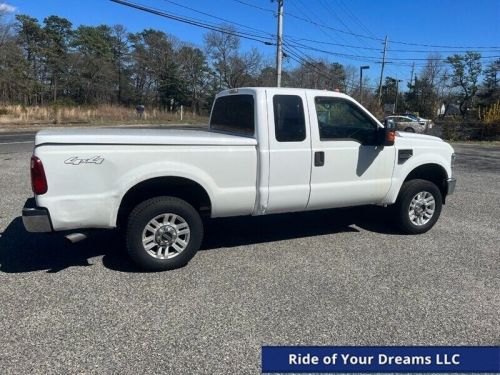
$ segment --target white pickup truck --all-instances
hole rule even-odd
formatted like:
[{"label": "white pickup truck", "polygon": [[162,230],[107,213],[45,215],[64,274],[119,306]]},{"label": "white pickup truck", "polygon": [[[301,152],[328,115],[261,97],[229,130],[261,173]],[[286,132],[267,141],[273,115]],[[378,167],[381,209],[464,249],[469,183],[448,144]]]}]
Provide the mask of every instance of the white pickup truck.
[{"label": "white pickup truck", "polygon": [[360,205],[393,205],[394,221],[403,233],[417,234],[428,231],[437,221],[446,197],[454,191],[456,180],[451,176],[454,153],[450,145],[435,137],[394,131],[388,122],[384,125],[352,98],[339,92],[285,88],[240,88],[221,92],[214,101],[208,130],[150,129],[77,129],[45,130],[37,134],[31,164],[32,183],[34,198],[28,199],[23,211],[23,223],[29,232],[67,231],[69,240],[75,241],[84,237],[86,228],[122,228],[128,253],[139,266],[151,270],[165,270],[183,266],[193,257],[201,245],[203,234],[203,216],[215,218],[243,215],[260,215]]}]

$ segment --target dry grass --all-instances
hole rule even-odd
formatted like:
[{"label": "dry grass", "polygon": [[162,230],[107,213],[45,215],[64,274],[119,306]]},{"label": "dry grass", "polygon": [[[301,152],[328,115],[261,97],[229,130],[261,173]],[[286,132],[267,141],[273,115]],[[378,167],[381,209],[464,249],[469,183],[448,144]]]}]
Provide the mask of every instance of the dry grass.
[{"label": "dry grass", "polygon": [[0,125],[62,124],[94,124],[98,125],[124,123],[124,124],[145,123],[186,123],[191,124],[206,123],[207,119],[206,117],[194,115],[188,111],[184,111],[183,116],[183,120],[181,121],[180,111],[176,112],[169,112],[156,109],[146,110],[141,118],[138,116],[135,109],[118,106],[106,105],[102,105],[95,107],[41,107],[37,106],[31,107],[26,107],[18,105],[8,105],[6,106],[0,106]]},{"label": "dry grass", "polygon": [[488,123],[496,123],[500,122],[500,101],[497,101],[497,102],[488,107],[484,108],[479,108],[479,118],[485,122]]}]

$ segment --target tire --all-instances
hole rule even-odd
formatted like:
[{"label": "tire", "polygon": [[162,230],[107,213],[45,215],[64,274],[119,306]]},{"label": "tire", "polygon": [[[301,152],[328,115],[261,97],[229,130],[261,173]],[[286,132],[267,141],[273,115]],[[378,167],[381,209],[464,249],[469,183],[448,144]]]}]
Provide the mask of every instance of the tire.
[{"label": "tire", "polygon": [[406,132],[415,133],[415,130],[413,128],[409,127],[404,130]]},{"label": "tire", "polygon": [[203,236],[203,224],[199,214],[189,203],[174,197],[162,196],[149,199],[136,206],[129,215],[125,234],[127,250],[131,258],[140,268],[150,271],[159,271],[175,269],[186,265],[199,249]]},{"label": "tire", "polygon": [[442,196],[438,187],[433,183],[429,181],[420,179],[416,179],[405,182],[402,187],[395,205],[395,217],[397,226],[402,233],[409,234],[419,234],[424,233],[431,229],[437,221],[440,215],[442,207]]}]

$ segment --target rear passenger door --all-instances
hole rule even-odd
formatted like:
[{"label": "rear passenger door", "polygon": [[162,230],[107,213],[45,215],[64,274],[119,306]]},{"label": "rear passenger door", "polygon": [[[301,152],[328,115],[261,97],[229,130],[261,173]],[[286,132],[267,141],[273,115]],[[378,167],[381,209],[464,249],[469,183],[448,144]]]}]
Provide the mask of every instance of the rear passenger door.
[{"label": "rear passenger door", "polygon": [[270,168],[269,181],[269,196],[266,213],[273,213],[305,210],[309,198],[311,167],[312,162],[311,157],[310,131],[309,120],[306,110],[306,98],[303,92],[299,93],[295,90],[288,92],[283,89],[278,90],[268,89],[266,93],[266,97],[268,112],[268,126]]}]

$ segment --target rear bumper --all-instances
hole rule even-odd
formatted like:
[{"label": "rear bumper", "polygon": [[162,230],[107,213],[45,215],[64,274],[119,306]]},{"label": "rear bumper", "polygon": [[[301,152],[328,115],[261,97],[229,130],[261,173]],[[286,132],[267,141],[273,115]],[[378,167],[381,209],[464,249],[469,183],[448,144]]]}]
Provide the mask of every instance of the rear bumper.
[{"label": "rear bumper", "polygon": [[22,217],[23,223],[27,231],[36,233],[47,232],[52,232],[53,230],[49,212],[46,208],[38,207],[36,206],[36,202],[34,198],[31,198],[26,201],[22,211]]},{"label": "rear bumper", "polygon": [[452,177],[452,178],[447,179],[447,195],[450,195],[454,193],[456,185],[457,179]]}]

